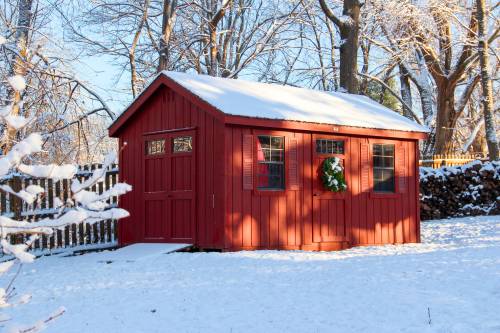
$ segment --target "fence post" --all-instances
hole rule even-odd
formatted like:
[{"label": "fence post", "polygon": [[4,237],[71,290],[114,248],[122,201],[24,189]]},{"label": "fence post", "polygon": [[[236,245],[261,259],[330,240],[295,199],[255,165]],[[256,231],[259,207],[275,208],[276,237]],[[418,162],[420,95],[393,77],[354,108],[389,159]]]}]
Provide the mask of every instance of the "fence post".
[{"label": "fence post", "polygon": [[[21,199],[15,195],[9,194],[10,204],[10,209],[13,214],[13,219],[19,221],[22,217],[22,205],[23,203]],[[18,192],[22,189],[22,180],[20,176],[16,175],[9,180],[9,185],[13,191]],[[19,244],[23,242],[23,235],[13,235],[10,241],[14,244]]]}]

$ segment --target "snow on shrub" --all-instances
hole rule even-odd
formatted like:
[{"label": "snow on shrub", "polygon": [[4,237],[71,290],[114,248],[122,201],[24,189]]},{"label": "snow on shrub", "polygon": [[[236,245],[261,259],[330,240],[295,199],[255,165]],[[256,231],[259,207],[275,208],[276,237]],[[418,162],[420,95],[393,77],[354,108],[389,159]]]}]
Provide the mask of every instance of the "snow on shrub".
[{"label": "snow on shrub", "polygon": [[[0,113],[0,124],[3,129],[2,147],[3,153],[0,157],[0,180],[26,176],[37,178],[51,179],[55,182],[64,179],[72,179],[71,192],[65,203],[58,198],[54,198],[54,207],[58,208],[58,213],[51,217],[35,222],[20,220],[4,215],[0,215],[0,248],[3,253],[14,257],[11,261],[0,263],[0,276],[5,275],[12,271],[14,266],[21,268],[22,264],[33,262],[36,257],[28,251],[33,243],[43,235],[49,236],[58,230],[63,230],[67,226],[84,222],[92,224],[111,219],[119,219],[129,216],[128,212],[120,208],[115,207],[111,199],[132,190],[130,185],[123,183],[117,183],[111,188],[100,194],[91,191],[92,187],[103,180],[107,169],[117,160],[114,152],[107,155],[101,169],[94,170],[90,178],[82,182],[75,178],[77,166],[71,164],[63,165],[48,164],[50,165],[33,164],[35,154],[42,152],[43,140],[42,134],[33,133],[23,137],[22,132],[17,131],[28,121],[19,111],[23,101],[19,100],[11,105],[9,112],[4,107]],[[14,280],[18,275],[19,269],[8,275],[7,283],[5,288],[0,288],[0,308],[4,309],[26,303],[31,299],[30,295],[18,295],[14,290]],[[18,326],[4,313],[0,313],[0,323],[10,322],[10,332],[37,332],[45,328],[46,324],[65,313],[65,308],[60,308],[51,315],[36,323],[25,326]],[[17,197],[27,204],[34,204],[46,191],[38,185],[31,185],[18,191],[5,184],[0,186],[0,190]],[[14,75],[7,80],[15,91],[20,92],[25,89],[26,85],[23,77],[19,75]],[[11,242],[11,238],[21,234],[30,236],[27,241],[19,244]],[[15,132],[15,137],[5,134]]]},{"label": "snow on shrub", "polygon": [[487,215],[500,213],[500,161],[484,162],[476,160],[462,166],[448,167],[443,167],[436,169],[424,167],[420,167],[420,186],[421,218],[425,220],[470,215]]}]

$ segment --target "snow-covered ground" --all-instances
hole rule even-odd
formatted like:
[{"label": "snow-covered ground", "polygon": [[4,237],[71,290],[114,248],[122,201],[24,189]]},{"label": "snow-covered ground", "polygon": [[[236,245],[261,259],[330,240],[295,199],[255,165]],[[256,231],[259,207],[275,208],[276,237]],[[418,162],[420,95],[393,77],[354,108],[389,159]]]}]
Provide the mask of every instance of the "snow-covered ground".
[{"label": "snow-covered ground", "polygon": [[357,248],[340,252],[320,253],[293,251],[266,251],[227,253],[178,253],[149,256],[132,262],[118,261],[108,264],[102,262],[103,253],[94,253],[73,257],[54,256],[41,258],[34,264],[25,266],[16,283],[19,289],[34,294],[31,303],[13,309],[17,314],[17,319],[27,323],[40,319],[63,304],[68,312],[47,328],[47,332],[351,332],[500,332],[500,216],[430,221],[422,223],[423,244]]}]

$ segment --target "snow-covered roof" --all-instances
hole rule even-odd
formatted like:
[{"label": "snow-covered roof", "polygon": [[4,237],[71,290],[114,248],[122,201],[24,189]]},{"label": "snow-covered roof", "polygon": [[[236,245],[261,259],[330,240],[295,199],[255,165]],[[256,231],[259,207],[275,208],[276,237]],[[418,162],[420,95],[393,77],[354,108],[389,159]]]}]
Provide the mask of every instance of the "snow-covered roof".
[{"label": "snow-covered roof", "polygon": [[240,79],[239,80],[213,77],[205,75],[190,74],[177,72],[163,71],[162,74],[168,77],[219,110],[230,115],[294,121],[378,129],[418,132],[429,132],[428,128],[404,117],[365,96],[336,92],[327,92],[281,85],[255,82]]}]

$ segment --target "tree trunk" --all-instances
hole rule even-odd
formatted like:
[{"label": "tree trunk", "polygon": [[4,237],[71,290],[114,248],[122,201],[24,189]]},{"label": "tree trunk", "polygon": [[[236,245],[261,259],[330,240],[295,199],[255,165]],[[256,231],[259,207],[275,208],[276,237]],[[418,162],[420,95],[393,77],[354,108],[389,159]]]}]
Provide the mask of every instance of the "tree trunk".
[{"label": "tree trunk", "polygon": [[343,5],[343,15],[341,19],[338,18],[328,6],[325,0],[319,0],[320,5],[327,18],[333,22],[339,29],[341,38],[340,47],[340,87],[344,89],[348,92],[357,94],[359,87],[357,77],[358,70],[357,65],[357,57],[359,34],[360,11],[361,5],[359,0],[344,0]]},{"label": "tree trunk", "polygon": [[212,76],[217,76],[218,69],[217,54],[217,49],[216,30],[216,26],[211,26],[213,25],[209,24],[209,32],[210,54],[210,58],[209,56],[210,61],[208,74]]},{"label": "tree trunk", "polygon": [[168,69],[169,59],[169,44],[171,35],[175,21],[176,17],[176,12],[177,0],[164,0],[163,6],[162,17],[162,35],[160,39],[159,46],[159,57],[158,72]]},{"label": "tree trunk", "polygon": [[344,0],[344,6],[343,15],[346,17],[350,17],[350,20],[345,20],[343,26],[339,27],[341,39],[340,54],[340,86],[347,90],[350,93],[358,94],[358,85],[357,74],[358,70],[357,63],[358,41],[359,37],[359,27],[360,5],[358,0]]},{"label": "tree trunk", "polygon": [[499,150],[495,126],[494,109],[492,86],[489,70],[489,62],[488,43],[487,32],[488,26],[487,24],[488,16],[486,12],[486,7],[485,0],[476,0],[477,8],[476,14],[478,23],[478,49],[481,73],[482,97],[483,110],[486,138],[490,160],[499,160]]},{"label": "tree trunk", "polygon": [[[370,45],[368,42],[367,44],[361,43],[361,48],[363,61],[363,65],[361,71],[361,73],[366,74],[368,74],[369,68],[369,59]],[[359,93],[363,95],[367,95],[368,84],[368,80],[365,76],[359,84]]]},{"label": "tree trunk", "polygon": [[[399,65],[399,75],[401,90],[401,97],[409,107],[412,107],[412,99],[411,90],[410,79],[408,73],[404,67],[405,66]],[[414,119],[413,118],[411,114],[407,108],[403,107],[402,106],[404,116],[410,119]]]},{"label": "tree trunk", "polygon": [[[18,75],[25,76],[27,71],[25,60],[28,55],[29,33],[31,29],[32,19],[33,14],[32,9],[33,0],[21,0],[19,3],[19,12],[16,26],[15,43],[19,49],[19,56],[14,57],[12,60],[12,66],[9,72],[9,76]],[[4,136],[2,139],[2,153],[5,154],[11,150],[18,132],[15,128],[9,126],[5,131]],[[8,94],[8,99],[12,101],[11,115],[18,116],[21,112],[20,104],[21,100],[21,92],[16,91],[7,84]]]},{"label": "tree trunk", "polygon": [[437,85],[437,110],[435,134],[435,154],[448,154],[452,152],[453,148],[453,136],[457,121],[454,107],[455,107],[454,95],[455,87],[450,85],[446,80],[445,80]]},{"label": "tree trunk", "polygon": [[[217,39],[217,26],[224,16],[226,10],[228,6],[232,5],[232,0],[223,0],[221,7],[212,17],[208,23],[209,35],[209,51],[210,49],[209,58],[210,62],[208,68],[208,74],[212,76],[218,76],[219,72],[218,46]],[[215,7],[216,2],[212,3]]]}]

